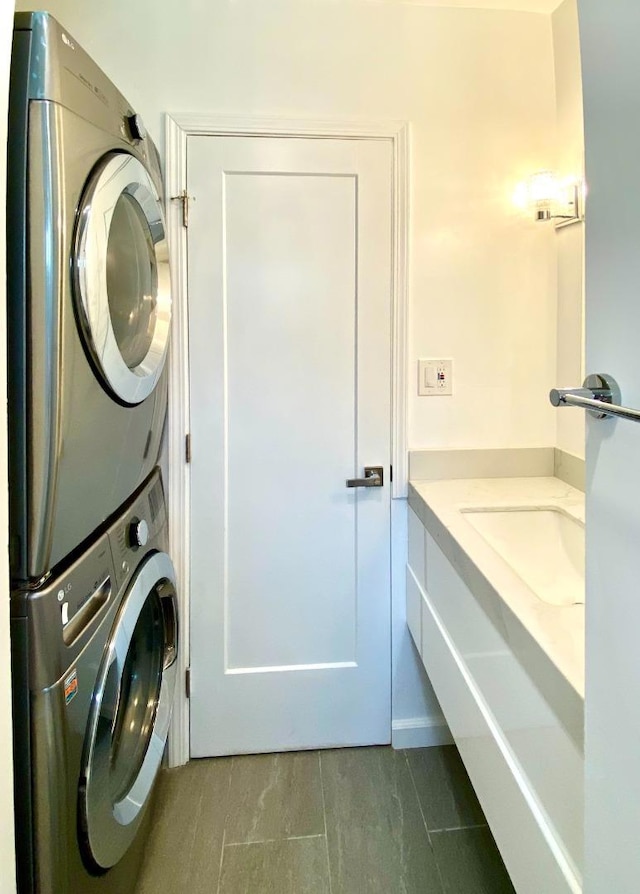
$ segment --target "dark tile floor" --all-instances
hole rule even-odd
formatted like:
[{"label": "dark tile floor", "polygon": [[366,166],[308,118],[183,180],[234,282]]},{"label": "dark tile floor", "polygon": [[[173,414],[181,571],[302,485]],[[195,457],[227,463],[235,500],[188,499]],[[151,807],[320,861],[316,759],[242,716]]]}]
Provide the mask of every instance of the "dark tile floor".
[{"label": "dark tile floor", "polygon": [[515,894],[459,756],[454,746],[404,751],[381,747],[234,757],[192,761],[186,767],[162,773],[153,825],[136,894]]}]

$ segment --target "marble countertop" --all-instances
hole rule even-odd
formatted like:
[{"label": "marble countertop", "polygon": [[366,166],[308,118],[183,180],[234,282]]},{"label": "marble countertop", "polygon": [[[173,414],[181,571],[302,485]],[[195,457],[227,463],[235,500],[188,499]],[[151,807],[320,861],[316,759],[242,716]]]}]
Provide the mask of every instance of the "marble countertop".
[{"label": "marble countertop", "polygon": [[461,509],[487,507],[558,508],[584,523],[584,494],[556,478],[529,478],[430,480],[412,480],[409,487],[409,504],[488,615],[498,627],[510,647],[552,704],[563,716],[572,715],[576,733],[581,729],[584,696],[585,636],[584,605],[550,605],[540,600],[514,570],[465,518]]}]

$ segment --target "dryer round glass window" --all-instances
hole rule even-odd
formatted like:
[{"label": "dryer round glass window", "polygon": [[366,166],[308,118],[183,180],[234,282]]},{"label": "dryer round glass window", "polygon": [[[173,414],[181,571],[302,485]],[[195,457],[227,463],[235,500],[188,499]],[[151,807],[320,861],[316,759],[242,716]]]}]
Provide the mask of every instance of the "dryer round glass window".
[{"label": "dryer round glass window", "polygon": [[174,569],[166,553],[152,553],[142,562],[133,578],[117,617],[107,645],[95,687],[85,742],[80,800],[81,819],[85,834],[85,851],[88,863],[98,872],[109,869],[120,860],[134,839],[143,816],[161,761],[167,737],[177,669],[177,618]]},{"label": "dryer round glass window", "polygon": [[110,227],[107,245],[107,294],[112,325],[117,345],[124,360],[130,370],[134,370],[144,362],[152,345],[156,321],[158,271],[152,235],[148,223],[137,201],[129,193],[123,193],[117,200]]},{"label": "dryer round glass window", "polygon": [[76,235],[74,262],[77,312],[87,348],[103,383],[122,402],[133,404],[141,402],[153,391],[164,366],[168,344],[171,309],[170,280],[166,234],[161,199],[151,175],[138,159],[125,153],[112,153],[104,157],[93,172],[81,202]]}]

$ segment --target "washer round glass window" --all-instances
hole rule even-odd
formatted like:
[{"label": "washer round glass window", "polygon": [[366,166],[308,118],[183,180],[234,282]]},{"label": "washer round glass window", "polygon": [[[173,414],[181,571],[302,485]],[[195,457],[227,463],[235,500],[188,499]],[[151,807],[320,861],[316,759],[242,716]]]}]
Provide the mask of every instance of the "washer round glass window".
[{"label": "washer round glass window", "polygon": [[105,157],[94,171],[82,202],[77,233],[75,261],[78,311],[81,327],[91,355],[104,384],[122,401],[132,404],[140,403],[151,393],[162,371],[168,344],[171,302],[167,243],[161,201],[151,175],[137,158],[123,153],[114,153]]},{"label": "washer round glass window", "polygon": [[144,559],[133,577],[107,642],[94,689],[86,732],[81,774],[79,807],[85,857],[93,865],[104,871],[117,864],[132,843],[143,817],[163,755],[169,727],[177,670],[177,622],[175,572],[167,553],[155,552]]}]

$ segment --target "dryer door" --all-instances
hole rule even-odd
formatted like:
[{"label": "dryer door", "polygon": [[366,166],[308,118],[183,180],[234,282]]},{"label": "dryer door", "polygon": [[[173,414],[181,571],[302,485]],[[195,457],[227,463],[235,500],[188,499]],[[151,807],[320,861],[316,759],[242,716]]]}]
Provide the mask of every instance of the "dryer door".
[{"label": "dryer door", "polygon": [[143,817],[161,761],[167,737],[176,678],[177,628],[175,573],[170,558],[164,553],[152,553],[142,562],[133,579],[116,618],[97,679],[85,741],[80,791],[81,844],[89,867],[98,872],[109,869],[120,860],[133,840]]},{"label": "dryer door", "polygon": [[157,189],[148,171],[138,159],[126,153],[112,153],[105,156],[94,170],[84,194],[79,211],[74,257],[76,310],[87,347],[103,384],[121,401],[128,404],[139,404],[151,393],[162,371],[167,352],[171,311],[170,279],[167,243],[162,205]]}]

